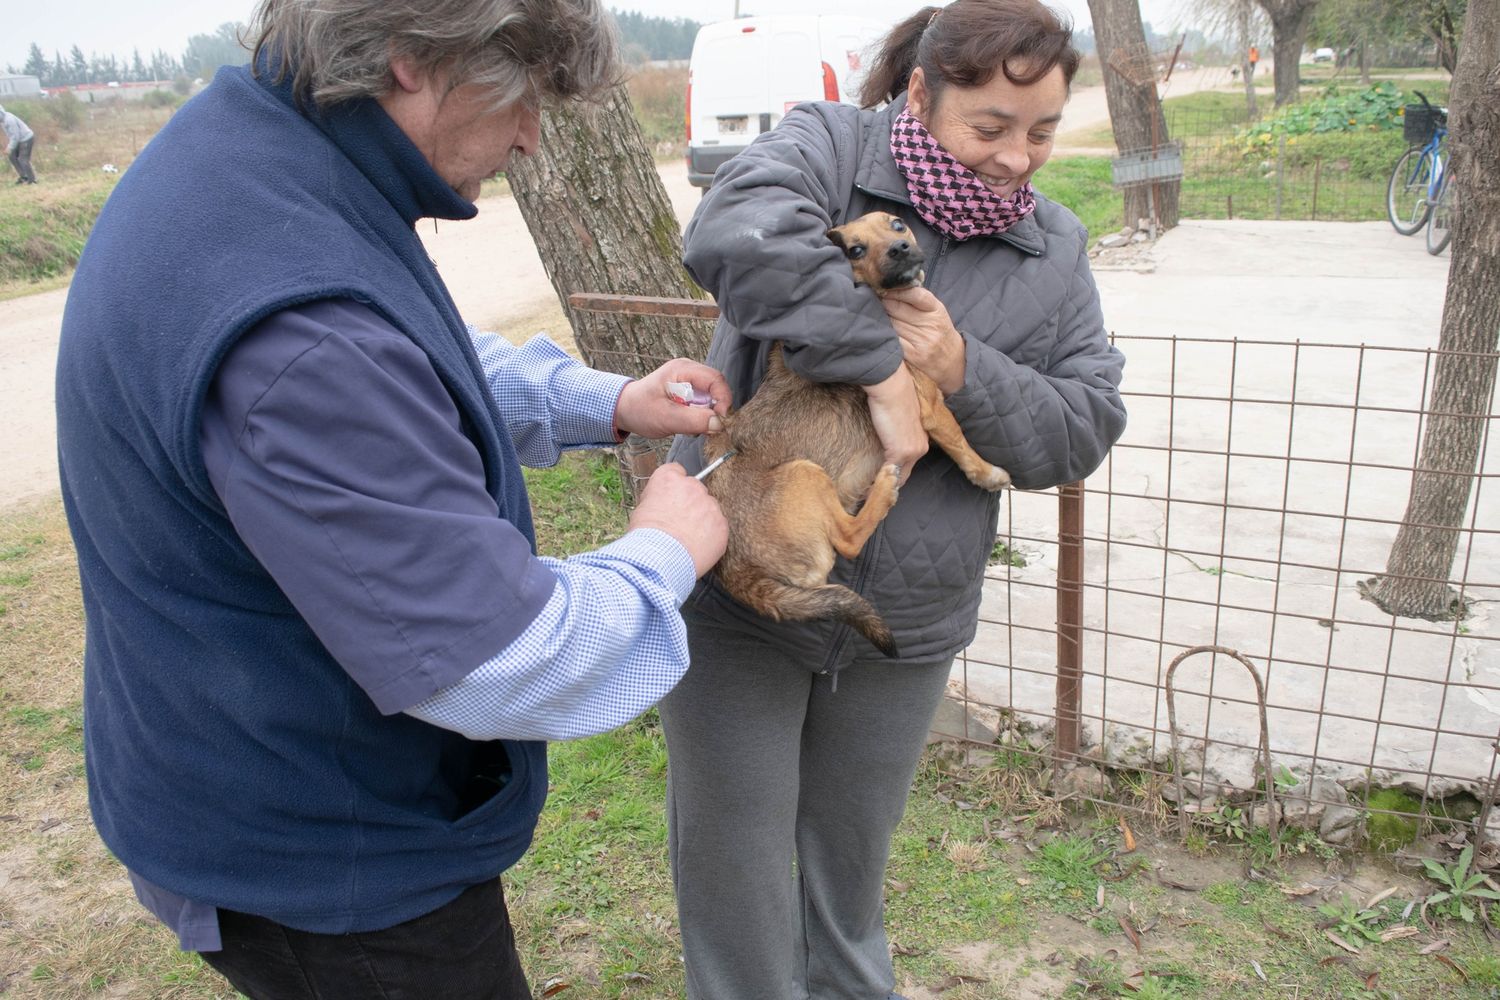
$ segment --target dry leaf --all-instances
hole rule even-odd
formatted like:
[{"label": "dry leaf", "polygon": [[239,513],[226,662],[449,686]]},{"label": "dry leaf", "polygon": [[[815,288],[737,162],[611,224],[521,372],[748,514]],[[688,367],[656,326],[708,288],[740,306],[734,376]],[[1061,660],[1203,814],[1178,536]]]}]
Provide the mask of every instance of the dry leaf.
[{"label": "dry leaf", "polygon": [[544,984],[541,995],[544,998],[550,998],[566,990],[571,988],[571,984],[565,981],[558,979],[551,979]]},{"label": "dry leaf", "polygon": [[1346,964],[1353,960],[1347,955],[1335,955],[1328,956],[1320,960],[1319,966],[1327,966],[1337,964]]},{"label": "dry leaf", "polygon": [[1393,895],[1398,891],[1396,887],[1390,887],[1378,893],[1370,898],[1364,905],[1364,909],[1373,909],[1381,902]]},{"label": "dry leaf", "polygon": [[1297,898],[1304,897],[1316,893],[1320,891],[1320,887],[1306,884],[1296,888],[1289,888],[1283,887],[1279,890],[1286,896]]},{"label": "dry leaf", "polygon": [[1119,824],[1122,834],[1124,842],[1124,849],[1123,853],[1130,853],[1135,851],[1137,846],[1135,838],[1131,829],[1123,816],[1119,817]]},{"label": "dry leaf", "polygon": [[1158,870],[1155,874],[1158,881],[1167,887],[1187,891],[1197,892],[1202,890],[1202,886],[1189,884],[1177,881],[1165,875]]},{"label": "dry leaf", "polygon": [[1268,982],[1268,979],[1257,960],[1251,960],[1252,967],[1258,978],[1264,982]]},{"label": "dry leaf", "polygon": [[1142,952],[1142,946],[1139,932],[1135,928],[1128,917],[1121,915],[1117,919],[1122,929],[1127,937],[1138,953]]},{"label": "dry leaf", "polygon": [[633,972],[624,974],[621,978],[628,983],[641,984],[653,982],[652,977],[643,973]]},{"label": "dry leaf", "polygon": [[1425,946],[1419,951],[1418,955],[1429,955],[1447,948],[1452,943],[1447,939],[1439,939]]},{"label": "dry leaf", "polygon": [[1105,901],[1105,885],[1101,882],[1096,889],[1096,906],[1101,909],[1104,907]]},{"label": "dry leaf", "polygon": [[945,979],[934,988],[934,992],[941,993],[965,984],[985,984],[987,980],[977,977],[962,975],[952,975]]},{"label": "dry leaf", "polygon": [[923,954],[922,949],[907,947],[892,940],[891,949],[894,954],[909,957],[915,956]]},{"label": "dry leaf", "polygon": [[1295,940],[1294,935],[1288,933],[1278,928],[1263,920],[1262,925],[1265,930],[1275,936],[1284,940]]},{"label": "dry leaf", "polygon": [[1358,948],[1349,943],[1331,930],[1324,930],[1325,937],[1337,946],[1352,954],[1358,955],[1360,953]]},{"label": "dry leaf", "polygon": [[1400,926],[1385,930],[1380,933],[1380,939],[1382,943],[1389,943],[1390,941],[1420,936],[1421,932],[1417,928],[1409,926]]},{"label": "dry leaf", "polygon": [[1380,973],[1377,971],[1368,974],[1365,979],[1365,989],[1371,991],[1375,990]]},{"label": "dry leaf", "polygon": [[1445,955],[1435,954],[1432,957],[1454,970],[1466,984],[1470,980],[1465,970],[1452,959]]}]

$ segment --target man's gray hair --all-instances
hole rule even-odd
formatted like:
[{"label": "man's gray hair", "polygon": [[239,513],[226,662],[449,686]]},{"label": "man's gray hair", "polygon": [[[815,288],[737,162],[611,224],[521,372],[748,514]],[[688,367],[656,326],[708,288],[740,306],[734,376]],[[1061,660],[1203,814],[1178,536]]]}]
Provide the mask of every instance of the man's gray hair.
[{"label": "man's gray hair", "polygon": [[597,100],[623,79],[615,25],[598,0],[261,0],[254,20],[256,66],[264,55],[277,80],[291,75],[295,95],[320,107],[360,98],[379,98],[395,86],[390,64],[395,57],[406,57],[421,71],[446,74],[449,89],[472,83],[491,89],[495,108],[523,102],[533,106],[572,99]]}]

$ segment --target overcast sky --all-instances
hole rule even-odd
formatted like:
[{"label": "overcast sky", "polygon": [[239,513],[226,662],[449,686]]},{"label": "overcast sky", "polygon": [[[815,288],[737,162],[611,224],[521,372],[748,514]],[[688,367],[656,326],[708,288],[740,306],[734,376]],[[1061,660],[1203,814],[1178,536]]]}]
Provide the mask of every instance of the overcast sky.
[{"label": "overcast sky", "polygon": [[[248,20],[255,6],[254,0],[14,0],[0,21],[0,68],[10,64],[19,69],[25,62],[30,44],[37,43],[50,61],[56,51],[66,55],[75,43],[88,55],[112,53],[127,60],[137,47],[145,57],[159,48],[179,57],[191,35],[213,33],[221,23]],[[892,22],[925,5],[911,0],[739,0],[744,13],[858,13]],[[736,0],[604,0],[609,7],[662,17],[686,17],[701,21],[732,18]],[[1188,0],[1140,0],[1143,16],[1161,34],[1178,23]],[[1078,28],[1090,24],[1086,0],[1050,0],[1052,6],[1071,12]]]}]

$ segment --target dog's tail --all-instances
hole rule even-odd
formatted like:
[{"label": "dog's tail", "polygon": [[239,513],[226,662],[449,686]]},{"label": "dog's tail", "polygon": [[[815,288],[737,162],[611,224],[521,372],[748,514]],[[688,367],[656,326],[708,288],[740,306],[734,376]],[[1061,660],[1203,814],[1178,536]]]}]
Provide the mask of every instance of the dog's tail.
[{"label": "dog's tail", "polygon": [[891,632],[870,602],[849,588],[831,583],[809,588],[770,578],[761,578],[751,585],[744,599],[755,609],[773,620],[812,621],[830,619],[843,621],[861,634],[885,656],[896,657],[897,649]]}]

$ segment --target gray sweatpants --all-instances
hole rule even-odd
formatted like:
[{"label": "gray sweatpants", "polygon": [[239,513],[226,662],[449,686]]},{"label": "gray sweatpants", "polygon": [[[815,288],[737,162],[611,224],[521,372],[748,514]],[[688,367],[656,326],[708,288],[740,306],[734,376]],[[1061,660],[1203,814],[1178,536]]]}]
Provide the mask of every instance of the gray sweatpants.
[{"label": "gray sweatpants", "polygon": [[688,997],[696,1000],[886,1000],[895,983],[883,923],[883,884],[891,837],[901,817],[929,726],[942,695],[952,662],[858,661],[835,676],[821,675],[757,639],[688,619],[692,667],[660,707],[669,753],[667,796],[669,847],[685,956]]}]

